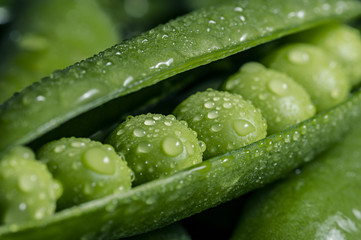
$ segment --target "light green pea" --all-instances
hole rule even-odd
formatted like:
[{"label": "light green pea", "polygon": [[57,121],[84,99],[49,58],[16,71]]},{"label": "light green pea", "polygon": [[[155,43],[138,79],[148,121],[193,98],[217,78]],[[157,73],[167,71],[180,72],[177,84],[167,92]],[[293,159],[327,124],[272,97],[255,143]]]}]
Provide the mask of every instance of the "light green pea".
[{"label": "light green pea", "polygon": [[316,28],[299,34],[295,37],[304,42],[307,42],[318,46],[324,49],[338,61],[344,69],[352,86],[354,86],[361,82],[361,37],[360,33],[357,29],[347,25],[339,23],[328,24],[328,25]]},{"label": "light green pea", "polygon": [[251,62],[244,65],[239,72],[229,77],[222,87],[224,90],[241,95],[246,99],[251,101],[254,105],[256,107],[260,109],[263,116],[266,119],[268,127],[267,131],[269,134],[281,131],[287,128],[311,117],[315,114],[315,108],[309,96],[302,86],[297,83],[290,77],[278,71],[265,68],[261,63]]},{"label": "light green pea", "polygon": [[37,220],[45,218],[53,214],[56,208],[56,201],[62,193],[62,185],[52,177],[45,164],[42,163],[35,160],[34,153],[30,149],[23,147],[15,147],[4,155],[0,162],[0,222],[6,224],[22,222],[32,220]]},{"label": "light green pea", "polygon": [[135,177],[134,184],[136,185],[173,174],[180,170],[201,162],[202,160],[202,153],[205,147],[203,143],[198,141],[196,132],[187,127],[187,123],[183,121],[179,121],[172,115],[165,116],[160,114],[151,114],[149,113],[129,118],[115,129],[105,141],[115,147],[116,151],[124,153],[126,160],[135,173]]},{"label": "light green pea", "polygon": [[207,148],[204,154],[205,159],[222,154],[227,152],[247,145],[265,137],[267,125],[260,112],[253,106],[251,102],[244,99],[239,94],[233,94],[223,91],[218,91],[210,89],[209,90],[192,95],[181,103],[174,111],[175,116],[180,119],[187,121],[190,127],[198,133],[199,139],[205,142]]},{"label": "light green pea", "polygon": [[283,46],[266,57],[265,61],[266,65],[273,69],[278,70],[287,74],[299,83],[309,94],[318,111],[324,111],[342,102],[348,94],[350,90],[350,85],[344,71],[336,61],[321,48],[309,44],[295,43]]},{"label": "light green pea", "polygon": [[64,185],[64,193],[58,202],[59,209],[63,209],[75,205],[111,194],[123,191],[131,188],[131,177],[132,173],[123,158],[117,155],[112,147],[86,138],[73,138],[65,138],[45,144],[38,152],[38,156],[40,160],[48,165],[49,169],[53,174],[55,178],[59,180]]}]

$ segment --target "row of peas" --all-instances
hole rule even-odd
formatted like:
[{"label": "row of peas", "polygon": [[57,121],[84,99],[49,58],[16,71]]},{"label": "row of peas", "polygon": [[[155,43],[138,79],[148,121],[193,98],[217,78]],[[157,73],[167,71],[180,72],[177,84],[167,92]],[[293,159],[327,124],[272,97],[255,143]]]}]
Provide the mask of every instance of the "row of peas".
[{"label": "row of peas", "polygon": [[84,138],[64,138],[46,144],[38,150],[36,156],[32,150],[26,147],[16,147],[5,154],[0,162],[0,222],[6,224],[44,218],[60,210],[111,194],[118,193],[155,179],[168,176],[207,159],[247,145],[265,137],[266,135],[281,131],[311,117],[318,111],[323,111],[338,104],[346,98],[352,87],[358,85],[361,78],[361,70],[358,66],[361,62],[361,57],[356,53],[361,51],[361,38],[357,30],[345,25],[334,23],[293,38],[304,43],[293,43],[282,46],[264,58],[264,64],[253,62],[243,65],[240,71],[227,79],[218,91],[212,89],[194,94],[185,100],[174,110],[173,115],[146,114],[128,118],[109,135],[104,144]]}]

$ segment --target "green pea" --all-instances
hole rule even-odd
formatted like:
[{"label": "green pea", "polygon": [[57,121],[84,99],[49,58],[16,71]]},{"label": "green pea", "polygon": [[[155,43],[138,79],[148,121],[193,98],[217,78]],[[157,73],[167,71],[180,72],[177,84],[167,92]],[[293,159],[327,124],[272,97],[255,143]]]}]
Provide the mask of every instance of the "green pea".
[{"label": "green pea", "polygon": [[204,149],[204,143],[198,141],[196,133],[188,127],[186,122],[177,120],[173,115],[166,116],[159,114],[147,114],[133,117],[129,117],[126,121],[119,125],[109,136],[106,142],[114,146],[117,151],[123,153],[129,165],[133,170],[135,174],[134,184],[136,185],[150,181],[155,179],[173,174],[178,171],[201,162]]},{"label": "green pea", "polygon": [[318,111],[324,111],[338,104],[344,100],[350,91],[350,85],[344,72],[337,62],[332,59],[322,48],[311,45],[299,43],[295,43],[286,45],[275,51],[266,57],[265,61],[266,65],[273,69],[278,70],[287,74],[299,83],[308,92]]},{"label": "green pea", "polygon": [[131,178],[132,172],[128,167],[126,163],[122,157],[117,155],[112,147],[108,145],[104,145],[99,142],[84,138],[64,138],[45,144],[38,152],[38,156],[41,161],[47,164],[55,179],[59,180],[63,185],[64,189],[64,193],[58,201],[58,206],[60,210],[75,205],[111,194],[120,192],[131,188]]},{"label": "green pea", "polygon": [[23,147],[17,147],[12,149],[4,155],[0,161],[0,222],[6,224],[22,222],[32,220],[37,220],[45,218],[53,214],[56,207],[56,201],[62,193],[62,187],[57,181],[53,179],[45,164],[36,161],[34,154],[30,149]]},{"label": "green pea", "polygon": [[222,88],[227,91],[241,95],[246,99],[251,101],[255,107],[261,109],[262,115],[266,119],[268,127],[267,131],[269,134],[277,132],[285,129],[309,118],[315,114],[315,108],[311,101],[309,96],[302,86],[301,86],[288,76],[275,70],[267,69],[262,65],[256,62],[252,62],[244,65],[239,72],[233,75],[223,84]]},{"label": "green pea", "polygon": [[176,107],[174,114],[178,118],[187,122],[191,128],[197,132],[200,140],[204,141],[207,147],[204,156],[207,159],[247,145],[265,137],[267,125],[259,111],[253,106],[251,102],[245,100],[239,95],[210,89],[203,92],[199,92],[189,97]]},{"label": "green pea", "polygon": [[300,41],[307,42],[318,46],[324,49],[338,61],[339,61],[342,66],[347,74],[349,80],[352,86],[357,85],[361,80],[361,36],[359,30],[350,26],[344,24],[338,23],[333,23],[310,30],[302,33],[294,37]]}]

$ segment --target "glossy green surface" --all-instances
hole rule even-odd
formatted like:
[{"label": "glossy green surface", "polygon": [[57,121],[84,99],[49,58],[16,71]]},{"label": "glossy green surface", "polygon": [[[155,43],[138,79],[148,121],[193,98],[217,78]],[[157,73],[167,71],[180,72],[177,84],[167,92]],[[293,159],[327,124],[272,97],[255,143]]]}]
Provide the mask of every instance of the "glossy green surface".
[{"label": "glossy green surface", "polygon": [[[158,27],[131,40],[123,42],[93,57],[60,71],[56,71],[48,77],[33,85],[0,107],[0,132],[4,133],[0,141],[0,147],[1,151],[13,145],[27,143],[72,118],[117,97],[122,96],[158,82],[168,77],[184,71],[230,55],[267,41],[320,24],[335,18],[342,19],[357,16],[360,12],[361,7],[359,1],[345,1],[331,0],[326,3],[322,1],[302,1],[292,2],[280,0],[270,2],[261,0],[247,2],[241,1],[197,11]],[[262,12],[262,21],[256,16]]]},{"label": "glossy green surface", "polygon": [[269,68],[277,70],[286,74],[291,77],[306,90],[310,97],[316,107],[317,111],[323,111],[338,104],[344,100],[349,93],[351,87],[345,71],[341,66],[341,65],[328,55],[326,51],[319,47],[310,44],[298,43],[292,43],[287,45],[283,46],[266,56],[264,62]]},{"label": "glossy green surface", "polygon": [[267,125],[260,112],[254,107],[252,103],[246,100],[240,95],[227,92],[208,89],[208,90],[196,93],[186,99],[176,107],[173,113],[179,119],[187,122],[190,128],[197,132],[199,139],[205,143],[206,147],[204,154],[205,159],[223,154],[230,151],[243,147],[264,138],[266,134]]},{"label": "glossy green surface", "polygon": [[128,240],[190,240],[192,239],[188,232],[186,230],[181,224],[177,223],[176,223],[169,226],[159,229],[143,234],[136,236],[127,238],[123,238],[121,239]]},{"label": "glossy green surface", "polygon": [[[1,151],[15,144],[28,142],[70,118],[91,108],[98,106],[114,97],[136,91],[183,70],[195,67],[253,46],[318,24],[334,18],[345,18],[355,16],[361,12],[359,1],[331,1],[325,5],[325,1],[308,1],[286,2],[278,0],[271,3],[264,1],[252,1],[246,5],[230,5],[194,13],[115,47],[92,58],[52,75],[53,81],[44,79],[40,84],[34,85],[1,107],[0,112],[0,129],[3,133],[0,143]],[[303,163],[309,161],[318,153],[326,149],[330,144],[340,140],[349,129],[353,122],[361,120],[361,94],[358,90],[346,102],[301,124],[240,149],[216,157],[163,179],[155,180],[119,194],[111,195],[64,210],[44,220],[0,226],[0,239],[113,239],[129,236],[158,228],[222,203],[273,181]],[[268,16],[265,23],[254,17],[260,12],[260,8],[265,8],[261,16]],[[224,20],[227,27],[213,23],[214,19]],[[197,33],[196,28],[210,25],[209,30],[205,28],[202,33]],[[37,97],[44,95],[46,101],[36,101]],[[173,44],[178,47],[166,49]],[[194,24],[195,19],[203,24]],[[213,30],[217,35],[210,34]],[[102,81],[98,76],[104,76]],[[142,42],[145,37],[148,41]]]},{"label": "glossy green surface", "polygon": [[266,119],[267,125],[267,133],[270,134],[281,131],[311,117],[315,114],[316,109],[304,88],[288,76],[278,71],[268,69],[261,64],[256,62],[251,62],[243,65],[237,73],[229,77],[222,85],[222,89],[242,96],[246,99],[252,102],[254,106],[261,110],[262,116]]},{"label": "glossy green surface", "polygon": [[109,145],[83,138],[62,138],[62,139],[48,143],[41,147],[37,154],[38,159],[47,165],[49,170],[52,174],[63,186],[63,193],[57,203],[57,210],[74,206],[84,202],[103,197],[111,194],[129,190],[131,187],[131,177],[133,173],[123,158],[117,155],[113,148]]},{"label": "glossy green surface", "polygon": [[0,78],[0,104],[17,92],[36,81],[49,74],[56,69],[60,69],[83,59],[97,53],[105,48],[117,43],[119,39],[110,19],[101,8],[96,0],[35,0],[31,1],[21,0],[15,0],[14,20],[7,34],[3,39],[7,40],[1,43]]},{"label": "glossy green surface", "polygon": [[327,239],[344,240],[360,239],[361,217],[361,203],[360,199],[361,189],[361,124],[356,124],[357,128],[342,141],[334,145],[333,149],[318,157],[311,163],[302,168],[296,170],[290,177],[259,191],[246,201],[237,229],[232,239],[242,240],[271,239],[306,239],[323,240]]},{"label": "glossy green surface", "polygon": [[57,199],[62,195],[62,187],[58,181],[54,180],[47,168],[46,165],[36,161],[34,154],[32,150],[24,147],[15,147],[5,154],[0,161],[0,224],[9,224],[34,220],[43,219],[55,213]]},{"label": "glossy green surface", "polygon": [[356,28],[351,27],[347,25],[338,23],[333,23],[325,26],[319,27],[299,34],[293,38],[295,41],[299,41],[306,42],[316,45],[324,49],[339,62],[346,71],[349,80],[352,86],[355,86],[360,83],[361,79],[361,70],[360,66],[361,62],[361,55],[359,54],[361,51],[361,38],[360,31]]},{"label": "glossy green surface", "polygon": [[[303,123],[278,134],[272,135],[260,141],[235,151],[210,159],[187,170],[182,171],[166,178],[152,181],[120,194],[112,195],[64,210],[47,219],[21,224],[14,224],[0,227],[0,239],[50,239],[68,239],[72,238],[105,239],[115,239],[152,230],[184,218],[239,196],[275,180],[302,164],[309,161],[318,153],[323,151],[331,144],[339,141],[350,128],[353,122],[361,121],[361,91],[358,91],[344,103],[323,114],[319,114]],[[69,230],[65,232],[60,229]]]},{"label": "glossy green surface", "polygon": [[200,145],[205,143],[199,143],[196,132],[189,128],[186,122],[177,120],[173,115],[149,114],[138,115],[134,117],[130,117],[113,131],[106,140],[107,143],[113,146],[117,152],[124,155],[129,167],[134,171],[134,185],[138,185],[156,179],[169,176],[181,170],[196,164],[202,162],[202,154],[204,150]]}]

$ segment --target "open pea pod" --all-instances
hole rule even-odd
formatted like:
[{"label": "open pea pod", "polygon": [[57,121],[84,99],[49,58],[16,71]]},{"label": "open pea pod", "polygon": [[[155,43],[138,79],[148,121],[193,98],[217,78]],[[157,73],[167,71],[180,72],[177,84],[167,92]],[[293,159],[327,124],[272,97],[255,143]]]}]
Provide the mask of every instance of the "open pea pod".
[{"label": "open pea pod", "polygon": [[[16,95],[0,107],[0,131],[2,135],[0,142],[0,152],[14,145],[28,143],[52,129],[82,113],[86,112],[114,99],[142,89],[183,71],[197,67],[257,45],[331,20],[348,18],[357,16],[360,12],[360,4],[356,1],[305,1],[292,2],[280,0],[270,2],[259,0],[255,1],[241,1],[197,11],[156,28],[131,40],[123,42],[93,57],[54,73]],[[106,119],[108,110],[102,117]]]},{"label": "open pea pod", "polygon": [[[92,124],[92,118],[86,118],[88,113],[102,113],[101,117],[115,119],[112,103],[129,103],[125,100],[134,93],[140,97],[143,89],[171,76],[277,38],[337,19],[342,20],[355,17],[361,13],[361,4],[357,1],[291,1],[279,0],[270,2],[259,0],[255,1],[242,1],[201,10],[177,19],[126,42],[117,45],[95,56],[53,74],[14,96],[0,107],[0,152],[16,145],[29,143],[44,134],[79,115],[88,121],[89,126],[96,128],[98,119]],[[353,122],[361,120],[361,92],[357,91],[342,104],[294,127],[241,149],[211,159],[169,177],[157,180],[141,185],[123,193],[109,196],[61,211],[44,220],[0,226],[0,239],[114,239],[144,232],[166,225],[241,195],[276,179],[303,163],[309,161],[312,157],[340,139],[350,128]]]}]

